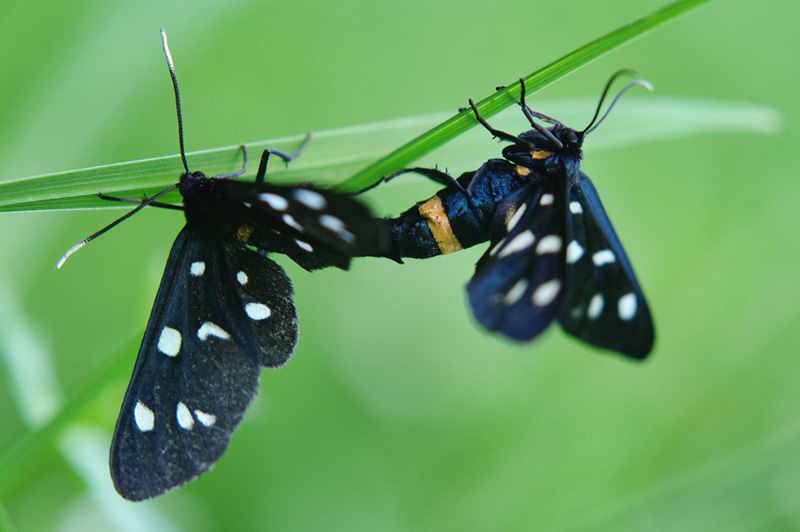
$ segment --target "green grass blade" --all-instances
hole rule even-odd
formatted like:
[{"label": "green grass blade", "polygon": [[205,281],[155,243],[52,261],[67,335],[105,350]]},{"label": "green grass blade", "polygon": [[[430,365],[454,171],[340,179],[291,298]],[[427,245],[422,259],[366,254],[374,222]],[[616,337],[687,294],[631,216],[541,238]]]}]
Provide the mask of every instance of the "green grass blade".
[{"label": "green grass blade", "polygon": [[[706,3],[711,0],[682,0],[668,5],[583,46],[525,77],[526,91],[530,94],[535,92],[595,59],[629,42],[650,30],[688,11]],[[360,190],[372,184],[381,178],[407,166],[412,162],[473,127],[477,122],[471,110],[468,109],[459,113],[366,167],[336,187],[340,190],[346,191]],[[521,84],[517,81],[476,104],[483,117],[488,118],[519,101]]]},{"label": "green grass blade", "polygon": [[[111,207],[109,202],[100,200],[96,194],[100,192],[112,195],[141,197],[145,194],[151,194],[175,183],[183,169],[180,156],[175,155],[114,164],[14,180],[0,183],[0,212]],[[350,174],[398,145],[398,139],[405,139],[431,127],[445,118],[447,114],[435,113],[426,115],[342,128],[314,133],[312,140],[303,155],[287,167],[275,156],[271,162],[267,178],[272,182],[296,182],[308,180],[311,175],[315,183],[331,183],[345,175]],[[242,165],[242,153],[240,145],[187,153],[190,170],[201,170],[208,175],[233,172]],[[266,147],[292,152],[302,143],[304,135],[247,143],[247,151],[251,160],[248,175],[254,175],[261,152]],[[168,194],[164,201],[179,201],[178,192]]]},{"label": "green grass blade", "polygon": [[[437,114],[339,129],[316,133],[304,155],[287,168],[277,163],[269,170],[270,182],[301,182],[312,176],[315,183],[330,184],[340,175],[355,172],[353,176],[337,185],[340,191],[351,191],[363,188],[407,165],[466,131],[477,123],[471,111],[465,111],[441,122],[447,115]],[[175,183],[182,170],[179,155],[173,155],[46,175],[0,183],[0,212],[110,207],[96,197],[98,191],[113,195],[143,197]],[[612,50],[683,13],[711,0],[681,0],[614,31],[566,55],[526,77],[526,89],[532,93]],[[235,171],[241,165],[242,155],[240,145],[187,153],[190,169],[201,169],[208,175]],[[518,81],[479,102],[478,107],[483,116],[490,117],[519,100],[520,86]],[[246,144],[250,158],[257,158],[265,147],[291,152],[303,141],[303,135]],[[417,134],[426,128],[431,128],[399,148],[384,156],[399,140]],[[170,193],[164,201],[179,201],[178,193]],[[256,165],[250,164],[250,174],[254,173]]]},{"label": "green grass blade", "polygon": [[[619,146],[705,133],[734,132],[774,133],[780,126],[782,118],[773,108],[748,102],[654,96],[642,97],[631,96],[615,110],[613,118],[604,124],[602,131],[587,147],[589,151],[604,146]],[[96,194],[99,190],[111,194],[140,197],[150,195],[174,183],[182,168],[179,155],[127,162],[0,183],[0,212],[127,207],[130,205],[99,200]],[[399,139],[407,138],[440,123],[445,112],[344,128],[316,133],[309,151],[287,168],[278,161],[268,172],[271,182],[298,182],[312,180],[316,183],[334,183],[339,176],[356,170],[398,144]],[[440,149],[424,163],[433,165],[441,161],[456,161],[463,169],[476,167],[485,161],[486,133],[474,130]],[[210,169],[209,174],[231,171],[241,164],[241,150],[238,145],[188,154],[190,168]],[[593,98],[546,101],[547,112],[569,123],[587,119],[597,103]],[[298,136],[287,139],[268,140],[248,145],[248,151],[257,155],[264,146],[277,146],[290,151],[303,139]],[[494,117],[493,126],[513,132],[519,125],[519,115],[513,108]],[[166,195],[166,201],[178,202],[180,198],[177,192]]]}]

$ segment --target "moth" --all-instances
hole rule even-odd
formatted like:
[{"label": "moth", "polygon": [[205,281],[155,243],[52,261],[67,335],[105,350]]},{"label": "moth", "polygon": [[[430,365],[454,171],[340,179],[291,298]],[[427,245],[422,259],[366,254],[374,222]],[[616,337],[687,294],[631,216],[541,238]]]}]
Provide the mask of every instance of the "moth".
[{"label": "moth", "polygon": [[[264,150],[254,183],[235,180],[246,171],[247,155],[243,167],[235,173],[208,177],[199,171],[190,171],[185,155],[179,88],[166,36],[161,29],[162,42],[174,88],[183,171],[177,183],[142,201],[100,195],[105,199],[140,203],[134,210],[70,249],[59,262],[58,267],[76,250],[147,205],[183,210],[187,223],[173,243],[118,418],[110,450],[110,471],[116,490],[126,499],[143,501],[188,482],[211,468],[227,449],[232,435],[256,394],[262,367],[277,368],[287,363],[298,340],[298,324],[291,283],[283,269],[266,255],[275,252],[285,254],[307,270],[333,266],[347,270],[351,258],[379,244],[386,231],[361,202],[331,191],[305,185],[283,186],[264,182],[269,155],[277,155],[287,162],[299,155],[306,143],[293,155],[270,149]],[[156,200],[175,188],[181,193],[183,205],[164,204]]]},{"label": "moth", "polygon": [[[638,359],[648,356],[654,343],[654,327],[648,304],[628,258],[591,180],[580,168],[584,138],[601,123],[622,94],[634,85],[650,86],[644,80],[635,80],[622,89],[603,117],[597,120],[611,85],[625,70],[614,75],[606,86],[591,123],[580,132],[555,119],[530,109],[525,102],[525,87],[522,79],[520,106],[532,129],[516,135],[495,129],[482,117],[472,98],[468,101],[477,121],[495,137],[511,143],[502,150],[503,159],[491,159],[475,171],[464,173],[457,179],[436,169],[408,168],[386,179],[408,172],[417,172],[447,186],[431,198],[418,203],[398,217],[388,219],[390,235],[387,245],[368,254],[398,259],[405,257],[424,258],[454,252],[489,240],[490,246],[478,262],[475,273],[466,288],[473,315],[482,326],[517,341],[529,341],[544,331],[553,321],[558,321],[566,332],[590,344]],[[536,120],[551,124],[547,128]]]}]

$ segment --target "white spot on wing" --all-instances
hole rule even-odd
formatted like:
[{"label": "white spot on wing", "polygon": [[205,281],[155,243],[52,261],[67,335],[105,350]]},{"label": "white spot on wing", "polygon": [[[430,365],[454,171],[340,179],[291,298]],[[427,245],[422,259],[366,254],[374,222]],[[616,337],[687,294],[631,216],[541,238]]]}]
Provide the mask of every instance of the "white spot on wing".
[{"label": "white spot on wing", "polygon": [[179,402],[176,409],[176,418],[178,423],[180,427],[186,430],[191,430],[194,424],[194,420],[190,411],[186,405],[182,402]]},{"label": "white spot on wing", "polygon": [[497,253],[498,249],[502,246],[505,241],[505,238],[503,238],[494,245],[489,252],[489,256],[493,256]]},{"label": "white spot on wing", "polygon": [[510,240],[504,248],[499,252],[498,257],[499,258],[521,251],[529,247],[534,243],[535,237],[531,230],[527,229]]},{"label": "white spot on wing", "polygon": [[573,264],[579,260],[584,254],[584,250],[576,240],[570,242],[567,248],[567,264]]},{"label": "white spot on wing", "polygon": [[327,214],[322,214],[319,218],[319,224],[337,234],[344,240],[351,243],[355,240],[355,235],[346,229],[344,222],[340,219],[334,216]]},{"label": "white spot on wing", "polygon": [[249,317],[253,320],[258,321],[263,320],[267,318],[271,315],[271,310],[265,304],[251,302],[245,305],[245,311]]},{"label": "white spot on wing", "polygon": [[518,302],[522,297],[527,289],[528,285],[528,281],[523,278],[518,281],[506,294],[503,299],[503,303],[508,306],[512,306]]},{"label": "white spot on wing", "polygon": [[511,232],[518,223],[522,217],[526,210],[527,204],[523,203],[519,207],[514,214],[508,221],[506,225],[507,231]]},{"label": "white spot on wing", "polygon": [[560,236],[554,235],[549,235],[542,238],[537,246],[536,251],[537,255],[542,255],[548,253],[555,253],[559,252],[562,248],[562,240]]},{"label": "white spot on wing", "polygon": [[217,325],[209,321],[203,323],[197,332],[197,335],[200,340],[204,341],[210,336],[214,336],[221,339],[230,339],[230,334]]},{"label": "white spot on wing", "polygon": [[578,214],[583,213],[582,205],[578,202],[577,201],[573,201],[569,203],[570,212],[574,214]]},{"label": "white spot on wing", "polygon": [[299,202],[314,210],[320,210],[325,208],[327,202],[323,196],[317,192],[308,189],[298,188],[293,191],[294,198]]},{"label": "white spot on wing", "polygon": [[247,208],[252,208],[252,207],[251,203],[247,202],[243,202],[243,205]]},{"label": "white spot on wing", "polygon": [[616,259],[614,253],[608,249],[598,251],[593,255],[592,260],[596,266],[602,266],[606,264],[614,263]]},{"label": "white spot on wing", "polygon": [[247,274],[243,271],[239,271],[236,276],[238,283],[243,286],[247,284],[248,280],[248,278]]},{"label": "white spot on wing", "polygon": [[543,194],[541,197],[540,201],[540,205],[544,206],[548,206],[553,204],[554,200],[554,198],[553,194]]},{"label": "white spot on wing", "polygon": [[162,330],[158,342],[157,347],[159,351],[168,356],[173,357],[177,356],[179,354],[182,338],[180,333],[178,330],[165,326]]},{"label": "white spot on wing", "polygon": [[305,232],[305,229],[299,224],[297,222],[289,213],[285,213],[282,218],[284,223],[300,232]]},{"label": "white spot on wing", "polygon": [[587,312],[587,316],[590,320],[594,320],[601,314],[604,307],[604,299],[602,295],[598,293],[594,295],[590,301]]},{"label": "white spot on wing", "polygon": [[319,223],[324,227],[330,230],[335,232],[339,232],[345,229],[345,225],[342,220],[334,216],[327,214],[323,214],[319,216]]},{"label": "white spot on wing", "polygon": [[136,405],[135,405],[133,414],[135,423],[138,429],[143,432],[151,431],[154,427],[154,412],[151,410],[140,401],[137,401]]},{"label": "white spot on wing", "polygon": [[297,246],[306,251],[310,253],[314,252],[313,251],[313,247],[308,243],[297,239],[295,239],[295,244],[296,242]]},{"label": "white spot on wing", "polygon": [[194,410],[194,413],[200,423],[206,427],[212,427],[216,421],[216,416],[212,414],[206,413],[199,410]]},{"label": "white spot on wing", "polygon": [[553,303],[561,290],[562,282],[558,279],[553,279],[540,284],[533,292],[531,298],[533,304],[539,307],[543,307]]},{"label": "white spot on wing", "polygon": [[631,320],[635,315],[637,311],[637,301],[635,293],[628,293],[621,297],[618,302],[618,312],[620,319],[627,321]]},{"label": "white spot on wing", "polygon": [[268,204],[273,210],[280,211],[285,211],[288,207],[288,200],[287,200],[281,196],[271,193],[263,193],[258,195],[258,199]]},{"label": "white spot on wing", "polygon": [[191,275],[197,277],[202,276],[205,270],[205,263],[201,261],[192,262],[190,267],[190,271]]}]

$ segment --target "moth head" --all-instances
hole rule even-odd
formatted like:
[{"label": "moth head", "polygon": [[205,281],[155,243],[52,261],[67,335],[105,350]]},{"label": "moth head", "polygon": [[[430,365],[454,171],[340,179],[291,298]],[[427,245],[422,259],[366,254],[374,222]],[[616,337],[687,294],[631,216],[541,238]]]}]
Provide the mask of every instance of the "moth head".
[{"label": "moth head", "polygon": [[503,155],[506,159],[535,171],[546,171],[560,167],[560,162],[566,159],[576,162],[580,160],[582,156],[581,148],[584,136],[579,132],[560,123],[557,123],[547,129],[549,136],[533,128],[517,136],[518,141],[504,148]]}]

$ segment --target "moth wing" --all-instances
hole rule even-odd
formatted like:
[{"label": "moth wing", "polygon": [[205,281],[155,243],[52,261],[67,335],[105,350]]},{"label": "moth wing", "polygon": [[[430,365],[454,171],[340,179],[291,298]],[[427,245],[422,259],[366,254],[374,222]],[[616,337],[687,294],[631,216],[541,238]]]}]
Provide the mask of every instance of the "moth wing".
[{"label": "moth wing", "polygon": [[364,255],[375,249],[381,249],[389,233],[385,221],[372,216],[370,210],[360,201],[343,194],[320,188],[275,185],[266,183],[258,184],[233,181],[220,182],[225,199],[244,215],[247,222],[254,230],[247,240],[248,244],[268,252],[279,252],[287,255],[304,268],[310,270],[331,266],[348,269],[351,257]]},{"label": "moth wing", "polygon": [[566,292],[558,318],[563,327],[568,333],[596,346],[616,351],[635,358],[645,358],[651,349],[654,341],[654,328],[650,311],[627,255],[605,211],[595,188],[587,175],[580,171],[569,189],[566,231],[568,243],[567,248],[565,278]]},{"label": "moth wing", "polygon": [[231,241],[203,240],[185,226],[172,246],[116,426],[110,452],[110,468],[115,487],[122,496],[131,500],[147,499],[184,484],[211,468],[225,451],[248,406],[256,394],[262,365],[276,367],[285,363],[293,351],[297,338],[297,322],[290,282],[280,267],[269,259]]},{"label": "moth wing", "polygon": [[541,333],[555,318],[563,290],[564,256],[563,234],[566,191],[562,180],[549,179],[536,182],[513,194],[499,207],[491,228],[492,244],[477,264],[476,272],[467,286],[468,297],[475,319],[489,330],[497,331],[514,340],[527,341]]}]

